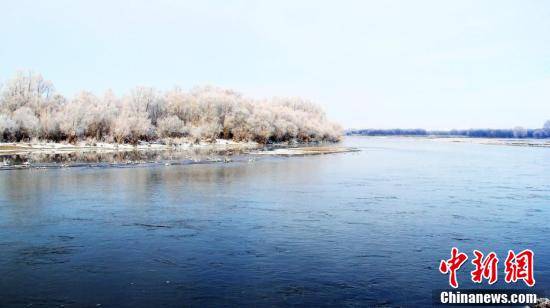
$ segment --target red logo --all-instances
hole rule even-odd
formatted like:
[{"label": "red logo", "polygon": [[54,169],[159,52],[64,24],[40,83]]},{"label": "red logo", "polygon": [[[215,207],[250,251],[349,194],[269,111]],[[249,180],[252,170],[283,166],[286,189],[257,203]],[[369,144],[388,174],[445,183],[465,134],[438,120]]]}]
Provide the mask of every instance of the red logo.
[{"label": "red logo", "polygon": [[483,257],[483,253],[477,250],[474,250],[474,254],[476,257],[472,262],[476,269],[471,272],[471,277],[473,282],[477,283],[481,283],[483,278],[488,279],[488,283],[492,284],[496,282],[498,278],[497,268],[499,260],[497,256],[494,252],[489,253],[485,259]]},{"label": "red logo", "polygon": [[522,251],[516,255],[512,250],[509,250],[505,265],[506,266],[505,271],[506,273],[505,280],[507,283],[514,282],[521,279],[530,287],[534,286],[535,282],[533,270],[533,265],[534,253],[530,250],[527,249]]},{"label": "red logo", "polygon": [[457,270],[463,265],[468,258],[466,254],[462,253],[458,253],[458,249],[455,247],[453,247],[451,253],[451,258],[447,260],[441,260],[439,268],[440,272],[444,274],[450,273],[449,276],[449,283],[453,288],[457,288],[458,284],[456,274]]},{"label": "red logo", "polygon": [[[517,254],[510,250],[505,262],[505,283],[515,283],[519,280],[523,280],[529,287],[535,286],[534,271],[534,254],[531,250],[527,249]],[[498,267],[499,259],[495,252],[490,252],[485,256],[481,251],[473,250],[474,259],[470,262],[475,266],[471,273],[471,280],[475,283],[481,283],[485,278],[490,285],[498,281]],[[439,271],[443,274],[449,274],[449,285],[454,288],[458,288],[457,272],[469,257],[464,253],[461,252],[454,246],[451,251],[451,259],[440,261]]]}]

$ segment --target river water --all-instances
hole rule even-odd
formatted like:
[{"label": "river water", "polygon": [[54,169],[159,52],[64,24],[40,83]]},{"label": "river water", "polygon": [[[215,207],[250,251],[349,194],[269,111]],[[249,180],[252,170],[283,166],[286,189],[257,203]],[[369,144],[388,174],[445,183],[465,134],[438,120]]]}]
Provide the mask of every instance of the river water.
[{"label": "river water", "polygon": [[[548,292],[550,288],[550,149],[461,143],[412,138],[347,137],[343,144],[361,149],[354,153],[300,157],[275,157],[229,163],[171,166],[160,165],[125,168],[89,168],[6,170],[0,172],[0,306],[128,307],[133,306],[199,306],[348,305],[431,306],[432,289],[448,288],[448,277],[438,272],[439,261],[450,257],[451,247],[455,246],[472,257],[471,250],[494,251],[500,256],[499,281],[493,288],[513,286],[504,283],[503,265],[507,250],[534,250],[536,288]],[[474,287],[469,280],[471,264],[465,264],[458,274],[460,287]]]}]

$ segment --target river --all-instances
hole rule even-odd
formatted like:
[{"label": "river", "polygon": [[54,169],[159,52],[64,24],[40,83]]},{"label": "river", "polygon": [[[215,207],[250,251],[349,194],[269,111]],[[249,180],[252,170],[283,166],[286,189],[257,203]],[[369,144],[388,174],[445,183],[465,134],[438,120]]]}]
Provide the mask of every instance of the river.
[{"label": "river", "polygon": [[[0,306],[130,307],[134,306],[254,306],[297,305],[301,306],[348,305],[426,306],[432,303],[432,289],[448,288],[448,277],[438,272],[439,261],[450,257],[451,247],[455,246],[470,256],[473,249],[497,252],[503,266],[507,250],[534,250],[536,289],[550,291],[550,283],[550,149],[477,144],[416,138],[347,137],[342,143],[362,151],[339,154],[298,157],[267,157],[251,161],[172,166],[156,165],[125,168],[89,167],[0,171]],[[474,287],[469,278],[471,265],[466,265],[458,272],[460,287]],[[506,287],[502,266],[497,284],[492,288]]]}]

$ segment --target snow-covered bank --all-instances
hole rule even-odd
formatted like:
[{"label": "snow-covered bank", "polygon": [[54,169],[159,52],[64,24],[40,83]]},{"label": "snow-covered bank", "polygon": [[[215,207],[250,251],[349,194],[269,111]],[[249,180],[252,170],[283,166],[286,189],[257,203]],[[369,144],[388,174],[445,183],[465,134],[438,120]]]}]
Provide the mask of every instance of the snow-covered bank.
[{"label": "snow-covered bank", "polygon": [[206,142],[194,143],[185,139],[178,138],[176,139],[168,139],[158,143],[141,142],[135,145],[128,144],[82,141],[74,144],[39,141],[31,142],[5,143],[0,143],[0,155],[5,154],[12,154],[21,155],[29,153],[43,153],[58,154],[76,152],[104,152],[127,151],[151,151],[174,150],[199,149],[252,149],[257,148],[261,145],[255,142],[237,142],[229,140],[218,139],[214,142]]},{"label": "snow-covered bank", "polygon": [[358,149],[346,147],[328,146],[323,146],[321,147],[308,147],[286,148],[282,148],[270,150],[260,151],[251,152],[250,154],[257,155],[267,155],[290,156],[294,156],[317,155],[330,154],[351,152],[358,151]]},{"label": "snow-covered bank", "polygon": [[0,170],[35,168],[39,169],[50,168],[81,167],[123,167],[137,165],[177,165],[215,163],[221,162],[226,163],[234,161],[251,162],[255,161],[258,155],[297,156],[341,153],[353,151],[353,149],[337,146],[333,144],[323,144],[314,146],[297,148],[287,144],[272,145],[268,147],[254,142],[237,142],[219,139],[214,142],[191,143],[184,139],[165,140],[161,143],[141,143],[136,145],[87,142],[73,144],[45,142],[21,143],[0,143]]}]

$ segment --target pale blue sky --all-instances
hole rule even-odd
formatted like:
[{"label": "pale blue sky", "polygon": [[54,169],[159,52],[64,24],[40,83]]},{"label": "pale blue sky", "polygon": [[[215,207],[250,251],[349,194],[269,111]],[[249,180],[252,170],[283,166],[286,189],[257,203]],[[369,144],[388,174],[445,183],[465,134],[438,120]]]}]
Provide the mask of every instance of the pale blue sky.
[{"label": "pale blue sky", "polygon": [[347,127],[420,127],[436,129],[482,127],[504,128],[519,125],[536,128],[550,117],[550,1],[229,1],[15,1],[0,0],[0,80],[4,80],[20,69],[31,69],[52,80],[60,93],[71,95],[83,88],[100,93],[111,87],[119,95],[136,85],[150,85],[165,90],[176,84],[189,88],[195,85],[211,84],[234,88],[250,96],[297,95],[311,98],[323,106],[330,116]]}]

